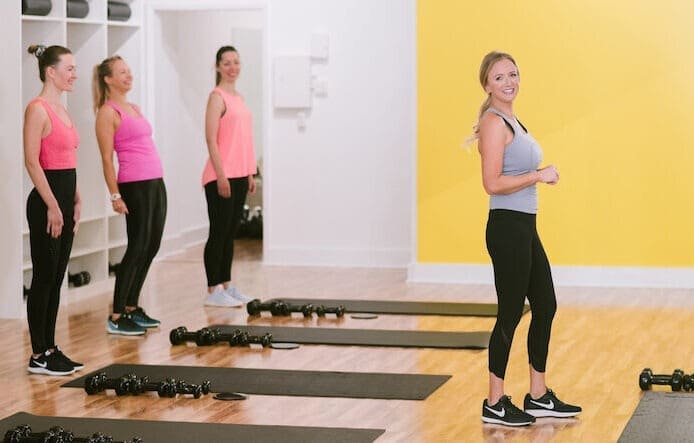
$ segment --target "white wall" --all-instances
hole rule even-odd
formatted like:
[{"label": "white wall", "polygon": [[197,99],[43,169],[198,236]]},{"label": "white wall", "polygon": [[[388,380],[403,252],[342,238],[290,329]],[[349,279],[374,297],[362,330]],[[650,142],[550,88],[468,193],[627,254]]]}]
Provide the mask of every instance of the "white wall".
[{"label": "white wall", "polygon": [[272,56],[309,54],[312,32],[326,32],[329,37],[329,58],[326,64],[314,64],[312,73],[328,82],[328,94],[326,98],[314,97],[305,132],[298,131],[295,120],[282,112],[274,112],[270,126],[270,148],[266,161],[267,190],[265,262],[289,264],[405,266],[410,259],[411,233],[413,158],[415,150],[415,67],[416,57],[415,0],[353,0],[340,2],[316,0],[276,1],[271,2],[269,42]]},{"label": "white wall", "polygon": [[[271,264],[304,264],[374,266],[407,266],[412,242],[412,224],[416,110],[415,77],[416,49],[415,0],[351,0],[343,2],[318,0],[194,1],[159,0],[150,2],[155,19],[147,23],[153,36],[147,58],[156,58],[156,76],[153,80],[156,116],[156,141],[163,153],[171,202],[167,228],[170,237],[189,232],[188,240],[204,240],[206,217],[204,197],[198,186],[200,173],[205,157],[202,129],[205,93],[191,92],[200,75],[212,79],[211,68],[215,47],[203,47],[220,30],[229,25],[205,21],[202,28],[189,28],[195,16],[210,18],[204,12],[179,12],[186,9],[255,7],[262,11],[267,40],[265,48],[269,61],[262,75],[269,84],[272,57],[284,55],[309,55],[312,32],[318,31],[329,35],[329,60],[313,64],[313,75],[328,82],[327,97],[314,97],[304,132],[298,130],[294,112],[270,109],[272,90],[264,99],[267,118],[264,163],[264,261]],[[178,10],[183,24],[161,9]],[[175,54],[187,54],[185,63],[177,63]],[[232,19],[239,11],[231,11],[227,19]]]}]

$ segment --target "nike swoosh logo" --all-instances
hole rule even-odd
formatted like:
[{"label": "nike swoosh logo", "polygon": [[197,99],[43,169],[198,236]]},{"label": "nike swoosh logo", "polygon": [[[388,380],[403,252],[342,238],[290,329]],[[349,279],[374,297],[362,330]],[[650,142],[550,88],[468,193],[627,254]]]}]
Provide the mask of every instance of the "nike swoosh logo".
[{"label": "nike swoosh logo", "polygon": [[45,368],[47,367],[47,362],[42,363],[37,361],[34,361],[35,364],[40,367]]},{"label": "nike swoosh logo", "polygon": [[491,408],[487,406],[485,406],[486,409],[501,418],[503,418],[505,415],[505,409],[502,407],[501,411],[498,411]]},{"label": "nike swoosh logo", "polygon": [[530,402],[538,406],[548,409],[552,409],[554,408],[554,404],[552,400],[548,400],[550,401],[548,403],[544,403],[533,400],[530,400]]}]

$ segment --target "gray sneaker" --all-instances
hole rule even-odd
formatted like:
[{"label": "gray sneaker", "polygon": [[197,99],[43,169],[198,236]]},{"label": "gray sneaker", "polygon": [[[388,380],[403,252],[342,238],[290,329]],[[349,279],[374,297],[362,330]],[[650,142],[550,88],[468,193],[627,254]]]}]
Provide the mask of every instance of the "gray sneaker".
[{"label": "gray sneaker", "polygon": [[113,321],[109,315],[107,322],[106,329],[109,334],[115,334],[131,336],[144,335],[146,331],[145,327],[140,326],[133,321],[130,314],[122,314],[117,320]]},{"label": "gray sneaker", "polygon": [[220,287],[217,287],[212,294],[209,294],[206,299],[204,304],[208,306],[227,307],[239,307],[243,305],[243,302],[233,297]]},{"label": "gray sneaker", "polygon": [[247,303],[254,299],[254,298],[247,295],[240,293],[242,292],[235,287],[231,286],[230,286],[224,290],[225,293],[234,299],[239,301],[242,303]]}]

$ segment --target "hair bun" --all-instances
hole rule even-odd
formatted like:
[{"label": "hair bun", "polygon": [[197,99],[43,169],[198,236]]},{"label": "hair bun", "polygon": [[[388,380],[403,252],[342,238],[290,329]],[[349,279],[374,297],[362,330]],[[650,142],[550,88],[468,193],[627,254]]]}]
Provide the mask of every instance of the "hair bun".
[{"label": "hair bun", "polygon": [[46,48],[46,46],[42,44],[37,44],[39,45],[33,45],[29,46],[28,51],[28,52],[34,54],[38,59],[45,52]]}]

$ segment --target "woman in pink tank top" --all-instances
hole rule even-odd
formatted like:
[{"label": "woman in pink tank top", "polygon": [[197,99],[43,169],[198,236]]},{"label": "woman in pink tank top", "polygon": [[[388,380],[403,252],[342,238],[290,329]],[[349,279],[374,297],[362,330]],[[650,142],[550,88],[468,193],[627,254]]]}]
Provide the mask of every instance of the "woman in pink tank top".
[{"label": "woman in pink tank top", "polygon": [[233,257],[234,235],[239,226],[247,194],[253,194],[256,188],[254,177],[257,171],[252,134],[252,116],[240,95],[236,90],[236,81],[240,72],[240,61],[238,52],[231,46],[223,46],[216,53],[216,87],[209,95],[205,118],[206,138],[209,156],[202,178],[208,208],[209,224],[209,234],[204,253],[204,263],[206,272],[208,289],[205,304],[212,306],[239,306],[252,299],[242,293],[231,284],[231,269]]},{"label": "woman in pink tank top", "polygon": [[[130,335],[143,335],[147,328],[159,327],[160,322],[149,316],[139,304],[139,296],[151,264],[159,249],[163,233],[167,209],[167,196],[163,179],[162,164],[152,139],[152,128],[137,106],[127,101],[127,93],[131,90],[133,77],[127,63],[118,55],[106,59],[94,68],[94,106],[96,113],[96,133],[101,155],[104,176],[114,211],[125,215],[128,241],[126,250],[120,263],[117,267],[113,301],[113,310],[106,321],[106,329],[109,334]],[[117,177],[113,160],[114,151],[117,155],[119,167]]]},{"label": "woman in pink tank top", "polygon": [[72,91],[76,75],[74,58],[70,50],[61,46],[32,45],[27,50],[38,58],[39,74],[43,87],[40,94],[28,104],[25,113],[23,130],[25,166],[34,186],[27,200],[27,218],[29,229],[32,264],[32,280],[27,299],[27,314],[33,354],[27,368],[30,373],[53,375],[69,375],[85,366],[68,358],[55,343],[55,328],[60,298],[60,292],[80,218],[81,201],[76,182],[77,148],[79,144],[79,137],[75,125],[61,101],[62,93]]}]

